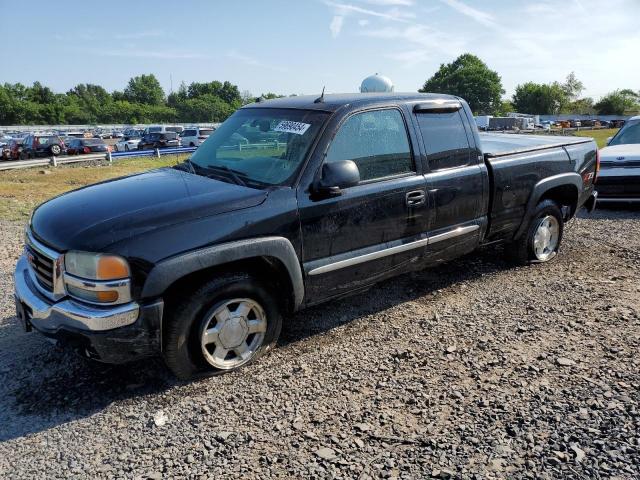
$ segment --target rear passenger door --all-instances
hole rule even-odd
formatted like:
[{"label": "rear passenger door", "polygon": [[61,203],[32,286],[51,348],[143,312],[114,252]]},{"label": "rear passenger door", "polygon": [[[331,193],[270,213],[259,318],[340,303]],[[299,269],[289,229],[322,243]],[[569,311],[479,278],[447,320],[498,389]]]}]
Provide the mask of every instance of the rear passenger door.
[{"label": "rear passenger door", "polygon": [[[385,108],[351,114],[339,126],[335,135],[329,142],[323,157],[325,163],[346,160],[353,160],[359,168],[361,180],[358,185],[343,190],[341,196],[330,198],[315,198],[306,187],[299,190],[298,199],[302,232],[303,252],[307,296],[312,303],[366,286],[403,270],[408,262],[422,254],[426,243],[415,243],[425,239],[428,226],[428,214],[425,179],[415,161],[403,113],[399,108]],[[405,249],[410,242],[414,244]]]},{"label": "rear passenger door", "polygon": [[425,167],[429,195],[433,203],[430,228],[429,256],[437,260],[445,260],[473,250],[477,245],[486,222],[486,202],[488,173],[479,149],[475,146],[475,139],[465,111],[459,102],[451,102],[449,106],[438,104],[420,104],[414,106],[414,114],[422,139],[427,161]]}]

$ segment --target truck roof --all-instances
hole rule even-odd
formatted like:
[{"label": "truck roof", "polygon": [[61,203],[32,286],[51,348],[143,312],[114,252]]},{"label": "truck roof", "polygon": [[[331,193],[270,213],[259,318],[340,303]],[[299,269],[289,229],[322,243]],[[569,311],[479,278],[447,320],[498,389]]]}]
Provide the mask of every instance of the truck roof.
[{"label": "truck roof", "polygon": [[383,93],[357,93],[325,94],[322,102],[315,103],[315,100],[319,98],[319,95],[308,95],[278,98],[279,99],[265,100],[247,105],[242,108],[284,108],[314,110],[333,112],[348,104],[353,104],[360,105],[368,103],[398,103],[416,100],[455,100],[458,98],[451,95],[426,93],[406,93],[387,92]]}]

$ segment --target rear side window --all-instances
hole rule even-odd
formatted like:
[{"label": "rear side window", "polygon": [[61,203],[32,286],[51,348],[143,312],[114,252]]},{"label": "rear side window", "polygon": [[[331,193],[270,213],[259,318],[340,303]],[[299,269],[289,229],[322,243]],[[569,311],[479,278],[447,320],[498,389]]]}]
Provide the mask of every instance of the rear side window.
[{"label": "rear side window", "polygon": [[404,122],[401,113],[395,109],[388,109],[361,113],[353,115],[341,126],[329,147],[325,161],[330,162],[346,160],[353,160],[359,168],[361,181],[374,180],[415,171],[413,160]]},{"label": "rear side window", "polygon": [[465,166],[469,164],[470,147],[460,111],[441,113],[420,113],[416,115],[428,155],[429,167],[431,171]]},{"label": "rear side window", "polygon": [[196,130],[188,129],[183,132],[183,136],[187,137],[196,136],[197,136],[197,132]]}]

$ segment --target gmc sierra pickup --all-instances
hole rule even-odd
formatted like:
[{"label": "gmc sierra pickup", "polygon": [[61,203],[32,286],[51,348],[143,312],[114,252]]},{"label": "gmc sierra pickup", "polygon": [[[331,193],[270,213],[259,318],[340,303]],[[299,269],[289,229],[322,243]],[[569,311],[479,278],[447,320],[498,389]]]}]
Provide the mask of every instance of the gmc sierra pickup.
[{"label": "gmc sierra pickup", "polygon": [[92,359],[114,363],[160,354],[177,377],[187,378],[236,369],[265,353],[277,340],[284,316],[302,308],[366,289],[380,280],[458,257],[488,243],[503,242],[508,256],[522,263],[551,261],[558,252],[565,223],[582,207],[595,208],[598,155],[593,139],[479,134],[466,101],[453,96],[430,94],[352,94],[289,98],[251,103],[230,116],[185,163],[105,182],[61,195],[37,207],[26,229],[26,245],[15,271],[17,313],[27,330],[34,329]]}]

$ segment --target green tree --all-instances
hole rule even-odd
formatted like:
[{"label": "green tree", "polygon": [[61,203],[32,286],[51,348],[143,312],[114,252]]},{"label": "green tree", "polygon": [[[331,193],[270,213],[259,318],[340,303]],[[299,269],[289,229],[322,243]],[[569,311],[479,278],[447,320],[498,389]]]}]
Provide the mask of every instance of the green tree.
[{"label": "green tree", "polygon": [[569,101],[567,95],[561,84],[557,82],[550,84],[539,84],[532,82],[527,82],[516,87],[512,100],[514,106],[518,112],[523,113],[547,115],[559,113],[563,107]]},{"label": "green tree", "polygon": [[205,94],[197,97],[188,99],[178,107],[178,115],[181,120],[185,122],[219,122],[223,121],[231,115],[234,111],[235,107],[225,102],[220,98],[214,95],[209,94]]},{"label": "green tree", "polygon": [[593,99],[589,97],[584,98],[576,100],[569,103],[563,107],[561,113],[576,114],[592,114],[596,113]]},{"label": "green tree", "polygon": [[636,113],[640,108],[639,101],[639,96],[632,90],[628,89],[612,91],[611,92],[599,100],[594,106],[599,115],[623,115],[626,113]]},{"label": "green tree", "polygon": [[124,91],[124,95],[125,99],[133,103],[137,103],[149,105],[162,105],[165,99],[164,92],[157,78],[152,74],[144,74],[130,79],[127,86]]},{"label": "green tree", "polygon": [[566,78],[564,83],[562,84],[562,88],[565,94],[570,101],[576,101],[584,89],[584,84],[579,80],[577,78],[574,72],[571,72]]},{"label": "green tree", "polygon": [[494,114],[500,110],[502,103],[501,96],[504,92],[500,76],[494,71],[489,69],[487,65],[476,56],[467,53],[460,56],[453,62],[448,64],[442,64],[437,72],[425,82],[420,92],[444,93],[458,96],[466,100],[475,114]]}]

